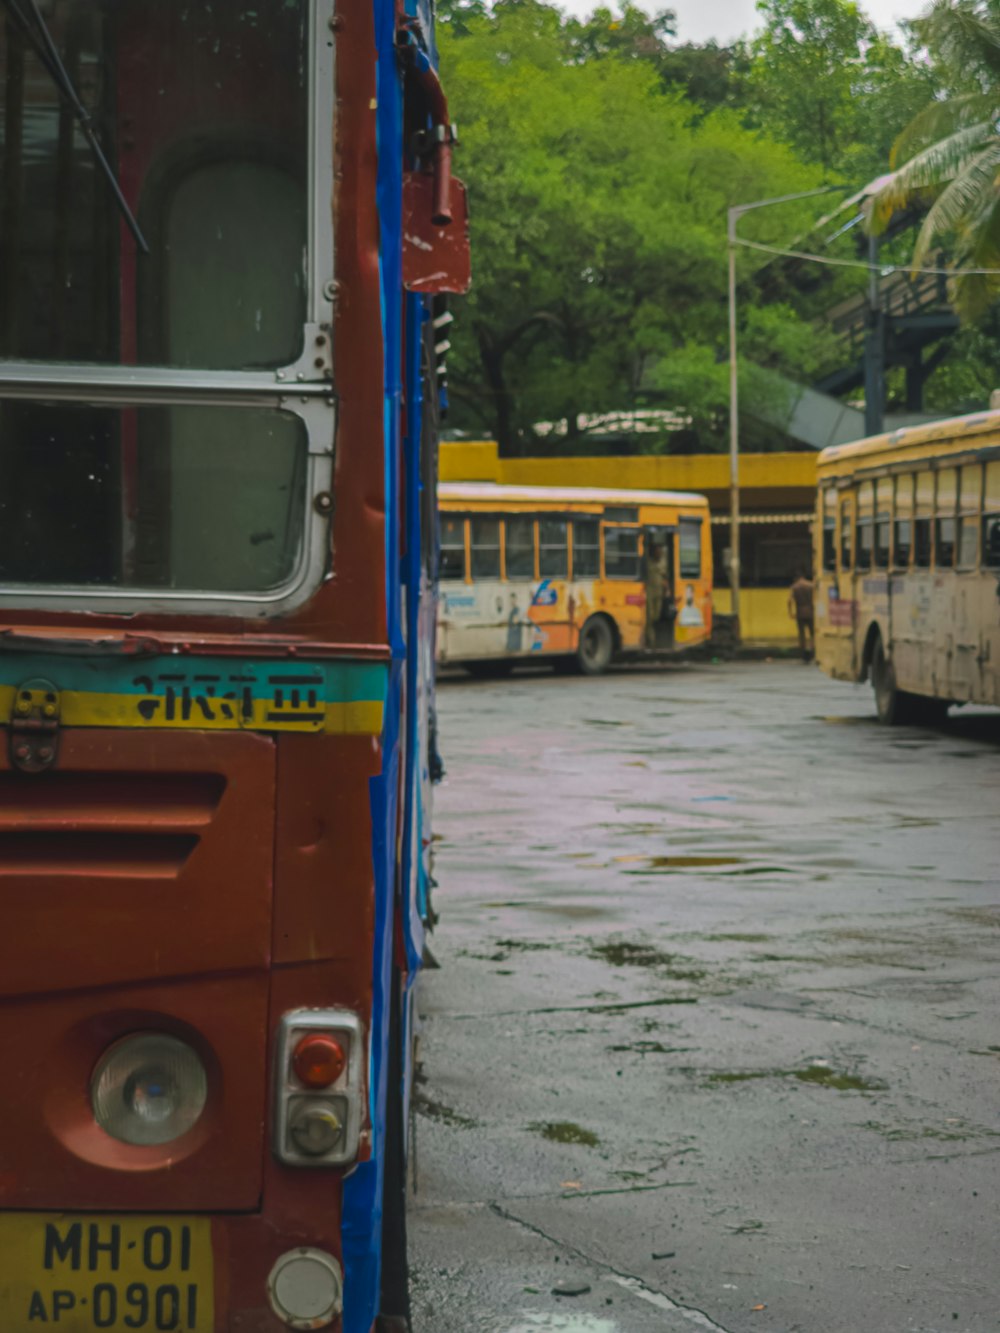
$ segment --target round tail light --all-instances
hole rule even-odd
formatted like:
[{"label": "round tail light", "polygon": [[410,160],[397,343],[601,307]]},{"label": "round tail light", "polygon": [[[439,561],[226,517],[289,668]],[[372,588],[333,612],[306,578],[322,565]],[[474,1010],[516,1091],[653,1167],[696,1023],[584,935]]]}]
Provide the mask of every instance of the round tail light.
[{"label": "round tail light", "polygon": [[297,1079],[307,1087],[314,1089],[324,1089],[333,1085],[340,1077],[346,1065],[346,1055],[342,1046],[333,1036],[320,1033],[313,1033],[303,1037],[295,1047],[292,1057],[292,1068]]}]

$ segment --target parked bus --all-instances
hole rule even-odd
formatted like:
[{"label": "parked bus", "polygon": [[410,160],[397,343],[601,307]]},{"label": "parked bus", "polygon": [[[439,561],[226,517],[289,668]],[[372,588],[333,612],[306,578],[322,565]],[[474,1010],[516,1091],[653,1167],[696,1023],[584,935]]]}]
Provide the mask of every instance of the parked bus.
[{"label": "parked bus", "polygon": [[441,663],[460,663],[476,674],[493,674],[510,669],[518,660],[552,659],[574,662],[586,674],[602,674],[617,654],[646,652],[671,653],[706,641],[711,632],[711,539],[708,504],[704,497],[680,492],[507,486],[462,483],[438,486],[441,538],[438,658]]},{"label": "parked bus", "polygon": [[232,0],[224,4],[166,4],[159,0],[5,0],[0,39],[0,989],[0,1329],[277,1333],[283,1328],[408,1329],[404,1208],[413,985],[428,917],[430,706],[436,556],[434,329],[439,294],[466,284],[463,193],[450,176],[451,130],[437,74],[428,6],[355,0]]},{"label": "parked bus", "polygon": [[1000,412],[989,412],[912,428],[823,451],[818,462],[818,507],[816,527],[816,645],[819,664],[833,677],[849,680],[871,679],[879,718],[887,724],[941,717],[953,701],[1000,705],[1000,617],[997,598],[1000,573]]}]

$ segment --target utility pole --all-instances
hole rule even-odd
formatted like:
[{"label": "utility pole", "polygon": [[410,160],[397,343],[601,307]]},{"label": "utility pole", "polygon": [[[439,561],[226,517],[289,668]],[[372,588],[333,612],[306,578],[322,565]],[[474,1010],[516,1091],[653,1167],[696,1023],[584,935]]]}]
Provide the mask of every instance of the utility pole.
[{"label": "utility pole", "polygon": [[745,213],[763,207],[807,198],[842,188],[837,186],[825,186],[814,189],[729,207],[727,215],[729,350],[729,428],[730,480],[730,548],[729,571],[731,595],[731,609],[734,620],[734,640],[739,642],[740,553],[739,435],[736,265],[736,251],[739,242],[736,231],[737,220]]}]

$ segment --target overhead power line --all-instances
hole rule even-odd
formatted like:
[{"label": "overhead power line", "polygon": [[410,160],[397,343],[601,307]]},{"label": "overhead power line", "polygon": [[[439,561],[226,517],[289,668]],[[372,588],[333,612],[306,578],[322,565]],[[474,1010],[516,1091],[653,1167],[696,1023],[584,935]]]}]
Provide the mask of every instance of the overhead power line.
[{"label": "overhead power line", "polygon": [[811,252],[772,246],[736,236],[734,244],[775,256],[795,258],[825,265],[876,272],[884,276],[893,273],[912,275],[924,274],[951,277],[1000,275],[1000,268],[958,268],[913,266],[906,264],[884,264],[819,255]]}]

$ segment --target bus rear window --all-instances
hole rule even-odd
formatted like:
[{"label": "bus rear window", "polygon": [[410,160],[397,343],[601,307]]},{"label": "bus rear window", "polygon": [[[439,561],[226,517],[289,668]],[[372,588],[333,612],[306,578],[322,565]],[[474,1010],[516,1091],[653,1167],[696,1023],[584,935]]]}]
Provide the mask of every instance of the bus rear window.
[{"label": "bus rear window", "polygon": [[701,520],[681,518],[679,525],[679,570],[681,579],[698,578],[701,573]]},{"label": "bus rear window", "polygon": [[290,581],[302,556],[308,468],[306,428],[297,416],[275,410],[210,406],[104,407],[9,400],[0,403],[0,579],[6,585],[211,592],[267,592]]},{"label": "bus rear window", "polygon": [[123,224],[111,183],[100,171],[92,148],[60,96],[55,80],[9,20],[0,25],[0,69],[7,94],[0,102],[0,148],[4,162],[4,225],[0,239],[0,271],[6,278],[0,330],[0,358],[254,369],[289,365],[301,352],[306,310],[308,87],[308,5],[305,0],[239,0],[222,5],[165,3],[161,0],[62,0],[46,6],[46,25],[150,250],[144,255]]}]

